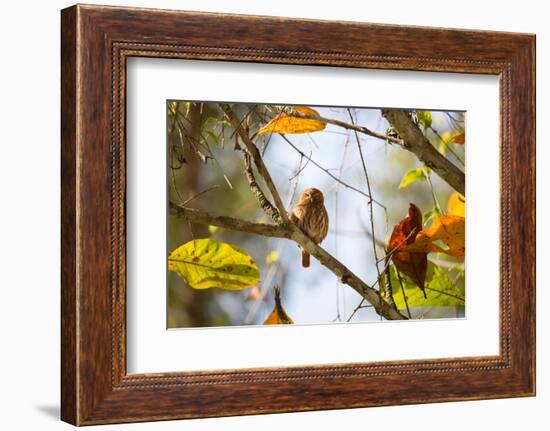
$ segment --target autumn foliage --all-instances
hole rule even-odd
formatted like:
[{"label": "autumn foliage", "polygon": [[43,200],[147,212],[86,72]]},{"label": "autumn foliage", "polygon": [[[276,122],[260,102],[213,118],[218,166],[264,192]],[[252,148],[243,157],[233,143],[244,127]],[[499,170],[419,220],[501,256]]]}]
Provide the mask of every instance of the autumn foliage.
[{"label": "autumn foliage", "polygon": [[286,312],[282,305],[280,294],[281,296],[280,288],[276,285],[275,290],[274,302],[275,302],[273,310],[268,317],[264,322],[264,325],[289,324],[293,324],[294,322],[290,316]]},{"label": "autumn foliage", "polygon": [[423,292],[426,297],[425,288],[424,290],[428,262],[426,252],[408,251],[402,251],[406,246],[414,243],[418,234],[422,229],[422,214],[419,208],[412,203],[409,203],[408,215],[395,226],[387,246],[388,253],[392,253],[391,257],[398,271],[408,276]]},{"label": "autumn foliage", "polygon": [[[331,321],[348,322],[370,317],[373,311],[388,319],[460,316],[465,307],[465,188],[446,178],[465,164],[464,115],[422,110],[402,111],[396,119],[385,114],[392,110],[364,108],[252,105],[183,102],[169,103],[170,213],[186,222],[170,219],[170,233],[174,235],[173,246],[168,254],[168,270],[183,279],[185,288],[170,278],[171,309],[179,325],[188,326],[242,324],[278,325],[300,323],[330,309],[333,299],[294,305],[305,296],[295,290],[325,285],[323,271],[330,270],[336,278],[336,315]],[[350,271],[357,254],[352,241],[361,241],[364,218],[370,218],[369,234],[375,271],[365,271],[365,282]],[[346,214],[346,227],[338,226],[339,186],[368,198],[366,206],[358,208],[358,227],[347,213],[355,207],[345,199],[340,214]],[[293,249],[285,249],[285,241],[295,242],[302,250],[302,268],[310,267],[310,253],[322,264],[309,270],[311,277],[306,277],[294,258],[287,258]],[[421,149],[436,148],[448,171],[426,160]],[[344,302],[347,290],[339,291],[346,284],[360,295],[353,310]],[[399,204],[386,207],[380,193],[387,193],[387,185],[395,190]],[[202,161],[205,172],[199,186],[187,176],[198,168]],[[370,173],[371,166],[380,165],[381,161],[397,162],[390,169],[400,176],[388,175],[378,166]],[[352,151],[358,151],[364,176],[357,173]],[[440,185],[437,176],[457,191],[451,193]],[[418,159],[401,158],[400,150],[407,150]],[[385,210],[386,224],[381,228],[379,207]],[[384,133],[376,119],[389,125]],[[419,140],[407,128],[418,129]],[[244,199],[257,199],[258,208]],[[340,169],[334,158],[341,153]],[[288,316],[282,300],[294,316]],[[409,201],[407,214],[399,220]],[[205,193],[218,190],[216,197]],[[269,174],[272,163],[276,176]],[[260,242],[254,235],[266,236]],[[447,206],[439,204],[444,196]],[[229,186],[223,194],[224,182]]]},{"label": "autumn foliage", "polygon": [[[430,227],[418,233],[415,240],[412,244],[406,246],[405,250],[409,252],[422,253],[427,253],[434,252],[447,254],[462,262],[465,256],[465,221],[464,217],[452,215],[443,215],[434,221]],[[438,245],[437,242],[442,245]]]},{"label": "autumn foliage", "polygon": [[[311,133],[312,132],[324,130],[326,126],[325,122],[318,120],[306,118],[301,118],[290,115],[285,112],[282,112],[258,131],[259,135],[270,133],[293,134]],[[301,106],[298,106],[291,109],[300,114],[318,117],[319,113],[313,108]]]}]

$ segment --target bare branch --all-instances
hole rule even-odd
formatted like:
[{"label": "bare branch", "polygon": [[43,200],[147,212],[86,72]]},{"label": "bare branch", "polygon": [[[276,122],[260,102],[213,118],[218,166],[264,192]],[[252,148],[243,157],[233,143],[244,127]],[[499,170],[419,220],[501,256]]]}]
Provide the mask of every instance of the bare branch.
[{"label": "bare branch", "polygon": [[394,128],[403,140],[403,147],[412,152],[427,166],[435,172],[452,187],[461,194],[465,195],[465,176],[463,172],[435,149],[415,123],[411,119],[405,110],[383,109],[382,114]]},{"label": "bare branch", "polygon": [[207,193],[220,187],[219,185],[215,185],[205,189],[198,193],[192,196],[186,200],[181,203],[182,206],[184,206],[188,204],[190,202]]},{"label": "bare branch", "polygon": [[184,207],[170,201],[170,214],[174,216],[179,217],[193,223],[204,225],[210,225],[232,230],[255,234],[269,237],[282,238],[290,238],[291,234],[288,230],[282,226],[251,222],[226,216],[215,216],[203,211]]},{"label": "bare branch", "polygon": [[250,138],[241,121],[228,104],[220,104],[221,107],[234,127],[237,131],[242,141],[253,159],[258,171],[264,180],[271,194],[281,219],[283,223],[291,223],[281,198],[268,170],[264,163],[259,150]]}]

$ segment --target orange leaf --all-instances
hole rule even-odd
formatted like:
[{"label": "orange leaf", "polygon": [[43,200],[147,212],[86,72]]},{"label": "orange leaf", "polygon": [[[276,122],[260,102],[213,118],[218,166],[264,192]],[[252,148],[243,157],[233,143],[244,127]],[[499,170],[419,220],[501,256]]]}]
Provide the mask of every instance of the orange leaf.
[{"label": "orange leaf", "polygon": [[394,251],[395,250],[407,250],[408,246],[414,243],[416,238],[422,227],[422,214],[419,208],[415,205],[410,203],[408,211],[408,216],[402,220],[395,226],[387,246],[388,252],[393,251],[392,259],[398,271],[406,275],[424,292],[424,287],[427,269],[427,252]]},{"label": "orange leaf", "polygon": [[[424,253],[435,252],[439,252],[448,254],[463,262],[465,253],[465,218],[460,216],[450,215],[445,216],[441,216],[433,222],[430,227],[419,232],[414,243],[406,246],[404,250],[411,252],[420,252]],[[448,248],[444,249],[433,242],[440,241],[444,243]]]},{"label": "orange leaf", "polygon": [[465,144],[465,134],[463,133],[458,133],[454,135],[453,135],[450,141],[456,144],[463,145]]},{"label": "orange leaf", "polygon": [[[326,126],[326,123],[320,120],[301,118],[290,115],[284,112],[279,114],[262,128],[258,132],[258,134],[276,133],[287,134],[294,134],[307,133],[324,130]],[[319,113],[314,109],[307,107],[293,107],[292,110],[305,115],[314,116],[319,116]]]},{"label": "orange leaf", "polygon": [[459,192],[454,192],[450,197],[447,206],[447,215],[454,215],[464,217],[465,215],[465,198]]},{"label": "orange leaf", "polygon": [[275,304],[273,310],[268,317],[264,322],[264,325],[289,324],[294,324],[293,320],[288,315],[282,306],[281,302],[280,293],[280,289],[277,285],[275,288]]}]

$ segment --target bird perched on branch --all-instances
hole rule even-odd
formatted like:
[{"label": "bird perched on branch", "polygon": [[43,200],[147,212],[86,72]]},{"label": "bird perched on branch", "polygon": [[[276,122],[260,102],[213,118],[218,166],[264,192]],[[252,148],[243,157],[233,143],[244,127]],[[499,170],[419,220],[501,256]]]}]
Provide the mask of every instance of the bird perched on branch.
[{"label": "bird perched on branch", "polygon": [[[290,217],[291,221],[295,224],[316,244],[319,244],[327,237],[329,220],[327,211],[324,205],[324,196],[322,192],[315,188],[307,188],[301,195],[298,204],[293,209]],[[310,257],[309,253],[302,249],[302,266],[306,268],[310,266]]]}]

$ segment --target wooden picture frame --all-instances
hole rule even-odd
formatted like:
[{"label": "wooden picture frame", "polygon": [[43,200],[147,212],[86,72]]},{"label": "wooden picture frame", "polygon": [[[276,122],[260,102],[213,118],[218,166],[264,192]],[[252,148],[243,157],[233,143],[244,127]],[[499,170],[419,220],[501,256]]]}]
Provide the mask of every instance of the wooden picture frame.
[{"label": "wooden picture frame", "polygon": [[[61,45],[62,169],[62,321],[61,416],[64,421],[78,425],[346,408],[535,395],[535,35],[414,27],[110,7],[77,5],[62,11]],[[312,65],[325,65],[363,68],[491,74],[500,77],[501,188],[500,253],[500,352],[498,356],[278,368],[128,375],[126,371],[125,270],[125,64],[130,56]]]}]

